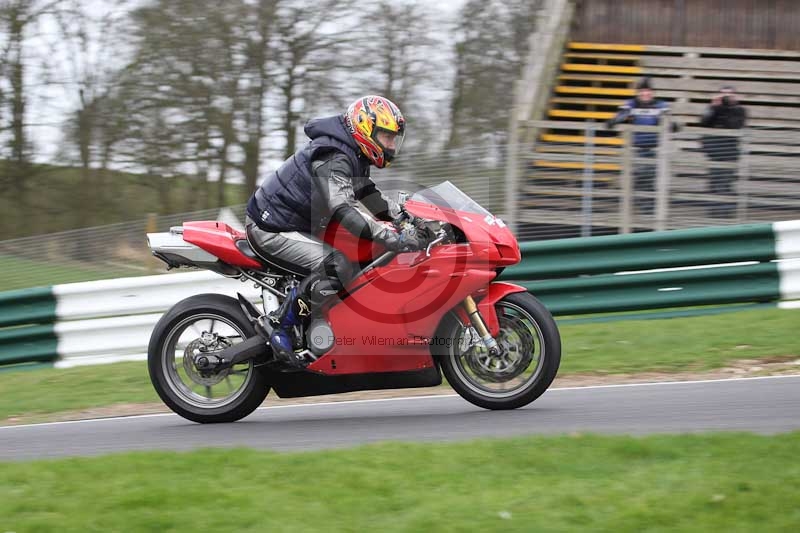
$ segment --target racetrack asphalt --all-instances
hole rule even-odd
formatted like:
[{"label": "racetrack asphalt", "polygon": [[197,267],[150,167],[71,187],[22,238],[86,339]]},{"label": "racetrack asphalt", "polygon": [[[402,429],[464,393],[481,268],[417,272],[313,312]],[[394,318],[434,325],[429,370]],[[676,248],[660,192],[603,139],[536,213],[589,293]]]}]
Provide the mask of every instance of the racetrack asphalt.
[{"label": "racetrack asphalt", "polygon": [[295,451],[347,447],[382,441],[443,441],[539,434],[595,433],[600,434],[641,434],[725,431],[747,431],[767,434],[800,430],[800,376],[776,376],[772,377],[686,382],[614,385],[552,389],[527,407],[511,411],[488,411],[474,406],[454,395],[263,407],[241,421],[231,424],[200,425],[171,414],[163,414],[0,427],[0,461],[72,456],[87,456],[134,450],[187,450],[209,447],[248,447],[281,451]]}]

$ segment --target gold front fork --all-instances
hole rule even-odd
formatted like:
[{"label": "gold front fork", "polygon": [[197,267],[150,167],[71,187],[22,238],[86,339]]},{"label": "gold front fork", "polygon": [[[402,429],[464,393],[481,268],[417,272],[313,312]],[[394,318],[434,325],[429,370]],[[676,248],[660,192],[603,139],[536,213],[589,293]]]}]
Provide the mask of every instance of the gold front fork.
[{"label": "gold front fork", "polygon": [[496,354],[500,351],[496,341],[489,332],[479,312],[476,304],[471,295],[465,298],[462,303],[468,315],[473,326],[481,337],[484,344],[491,354]]}]

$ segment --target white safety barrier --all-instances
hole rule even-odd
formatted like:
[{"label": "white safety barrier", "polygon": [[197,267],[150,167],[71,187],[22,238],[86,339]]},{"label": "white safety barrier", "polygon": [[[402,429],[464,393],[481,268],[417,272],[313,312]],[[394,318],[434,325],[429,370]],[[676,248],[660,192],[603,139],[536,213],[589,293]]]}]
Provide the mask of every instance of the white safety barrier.
[{"label": "white safety barrier", "polygon": [[185,273],[148,276],[57,285],[53,287],[53,292],[57,299],[56,316],[61,320],[68,320],[160,312],[164,311],[179,301],[190,296],[203,293],[217,293],[235,296],[237,292],[252,300],[261,299],[261,290],[253,287],[253,282],[244,282],[224,277],[211,271],[198,271]]},{"label": "white safety barrier", "polygon": [[800,300],[800,259],[783,260],[778,263],[778,267],[780,275],[780,292],[782,301]]},{"label": "white safety barrier", "polygon": [[147,348],[153,328],[164,312],[179,301],[191,296],[204,293],[217,293],[235,297],[239,292],[250,301],[256,303],[261,302],[262,292],[251,282],[244,283],[207,271],[196,271],[187,273],[128,278],[59,285],[52,287],[57,300],[55,330],[58,340],[58,356],[57,367],[69,367],[82,365],[146,359]]},{"label": "white safety barrier", "polygon": [[800,258],[800,220],[787,221],[777,222],[773,224],[773,228],[775,236],[776,257],[780,259],[787,259]]}]

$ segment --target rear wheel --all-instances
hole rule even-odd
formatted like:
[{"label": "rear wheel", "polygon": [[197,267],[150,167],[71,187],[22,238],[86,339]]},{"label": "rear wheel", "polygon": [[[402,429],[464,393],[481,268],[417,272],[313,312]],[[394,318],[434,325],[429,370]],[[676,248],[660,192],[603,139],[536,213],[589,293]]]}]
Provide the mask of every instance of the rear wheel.
[{"label": "rear wheel", "polygon": [[251,360],[217,372],[203,369],[198,363],[201,358],[210,359],[214,354],[257,334],[234,298],[216,294],[201,294],[186,299],[178,303],[163,316],[154,328],[148,349],[148,368],[152,384],[165,404],[182,417],[201,423],[232,422],[247,416],[261,404],[269,392],[269,386],[263,373],[257,370]]},{"label": "rear wheel", "polygon": [[471,403],[487,409],[514,409],[531,403],[546,391],[556,376],[560,364],[561,350],[560,336],[555,321],[545,306],[529,293],[514,293],[503,298],[495,304],[501,331],[495,337],[501,350],[499,355],[491,355],[472,326],[466,327],[453,317],[449,317],[440,330],[441,347],[438,356],[443,373],[454,390]]}]

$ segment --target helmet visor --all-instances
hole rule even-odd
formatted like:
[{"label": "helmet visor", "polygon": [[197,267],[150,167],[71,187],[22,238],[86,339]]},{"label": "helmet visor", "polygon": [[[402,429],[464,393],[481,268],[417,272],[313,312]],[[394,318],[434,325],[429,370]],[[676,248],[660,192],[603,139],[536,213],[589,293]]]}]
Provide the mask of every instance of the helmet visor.
[{"label": "helmet visor", "polygon": [[383,150],[387,161],[391,161],[399,152],[403,143],[405,134],[403,129],[397,132],[382,128],[376,128],[374,139]]}]

